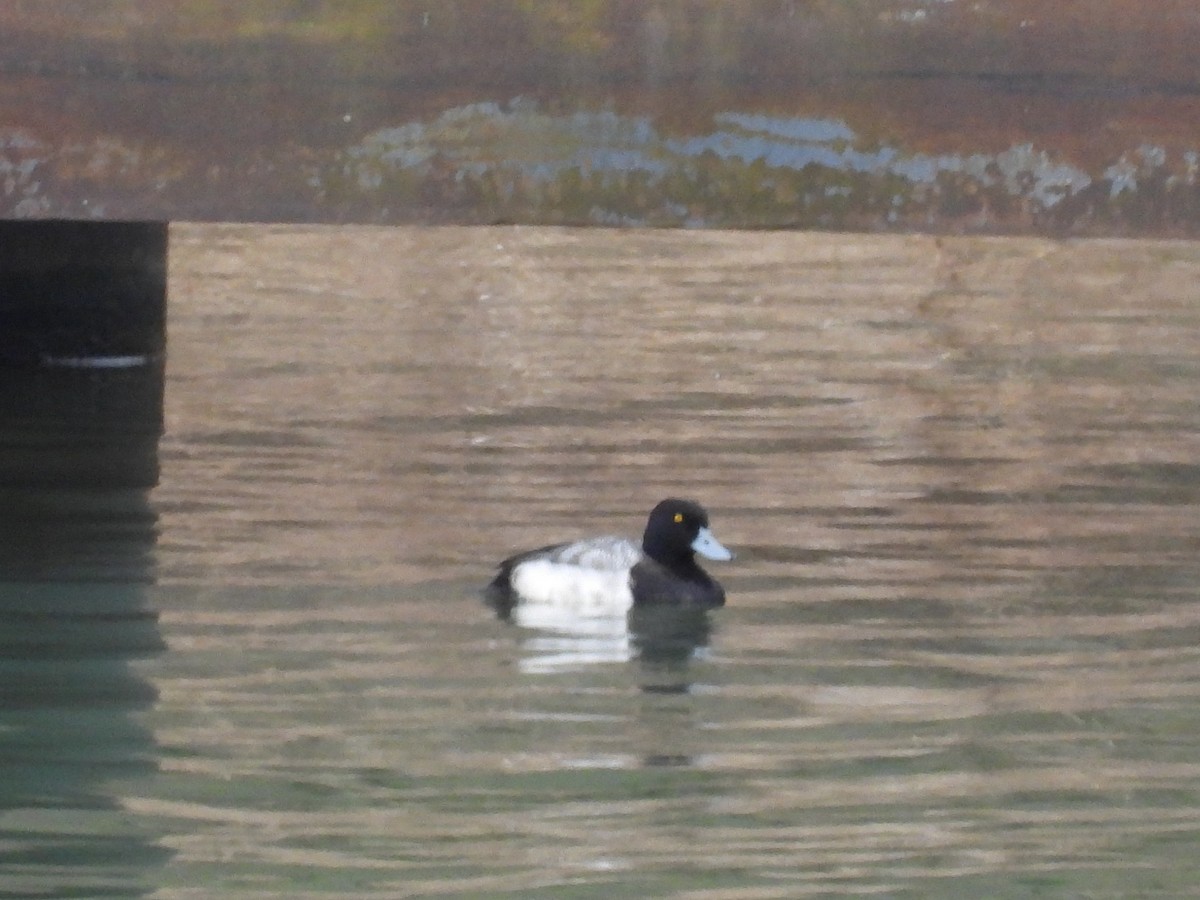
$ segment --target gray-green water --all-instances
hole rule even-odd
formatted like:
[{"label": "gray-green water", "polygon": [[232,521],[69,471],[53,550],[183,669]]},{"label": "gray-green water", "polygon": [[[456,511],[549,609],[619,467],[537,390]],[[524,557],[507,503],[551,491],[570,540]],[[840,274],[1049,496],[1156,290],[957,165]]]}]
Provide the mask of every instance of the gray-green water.
[{"label": "gray-green water", "polygon": [[[0,897],[671,897],[712,900],[817,896],[1178,897],[1194,890],[1200,834],[1200,461],[1200,244],[995,241],[865,236],[458,229],[402,230],[181,226],[172,231],[170,347],[161,485],[149,494],[38,494],[35,512],[9,504],[4,620],[21,652],[6,659],[1,730]],[[737,560],[718,569],[730,599],[684,647],[645,646],[620,627],[543,633],[498,622],[477,599],[494,562],[515,549],[594,532],[639,532],[649,505],[670,493],[701,498]]]}]

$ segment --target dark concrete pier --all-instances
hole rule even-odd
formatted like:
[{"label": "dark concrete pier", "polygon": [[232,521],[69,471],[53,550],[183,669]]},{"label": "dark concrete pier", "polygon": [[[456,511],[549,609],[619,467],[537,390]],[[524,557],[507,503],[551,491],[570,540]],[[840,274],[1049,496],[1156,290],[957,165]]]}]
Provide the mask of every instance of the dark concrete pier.
[{"label": "dark concrete pier", "polygon": [[4,334],[3,361],[9,364],[33,364],[68,369],[114,369],[143,367],[162,357],[165,347],[165,321],[167,229],[166,222],[111,222],[58,220],[0,221],[0,253],[4,259],[0,274],[0,333]]},{"label": "dark concrete pier", "polygon": [[0,221],[0,401],[0,488],[33,486],[56,489],[77,487],[132,488],[153,486],[157,478],[157,441],[161,432],[165,338],[167,223],[87,222],[53,220]]}]

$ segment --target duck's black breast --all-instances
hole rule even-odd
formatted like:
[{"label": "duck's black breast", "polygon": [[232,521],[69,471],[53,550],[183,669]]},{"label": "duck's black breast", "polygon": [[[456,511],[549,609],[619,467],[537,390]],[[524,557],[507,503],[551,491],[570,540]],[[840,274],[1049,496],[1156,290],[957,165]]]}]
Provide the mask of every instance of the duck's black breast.
[{"label": "duck's black breast", "polygon": [[650,558],[645,558],[632,568],[631,575],[633,601],[636,606],[668,606],[698,608],[710,608],[724,606],[725,592],[721,585],[695,564],[685,567],[668,567]]}]

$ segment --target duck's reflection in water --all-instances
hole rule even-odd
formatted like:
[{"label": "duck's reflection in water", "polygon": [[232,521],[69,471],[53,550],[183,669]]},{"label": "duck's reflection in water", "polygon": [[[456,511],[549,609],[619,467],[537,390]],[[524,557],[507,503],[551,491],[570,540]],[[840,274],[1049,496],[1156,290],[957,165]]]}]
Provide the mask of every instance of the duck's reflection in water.
[{"label": "duck's reflection in water", "polygon": [[685,677],[688,663],[708,645],[712,627],[709,610],[704,609],[665,607],[634,607],[625,615],[581,618],[541,606],[517,606],[507,618],[530,633],[522,642],[521,671],[529,673],[564,671],[603,663],[621,663],[636,660],[647,675]]}]

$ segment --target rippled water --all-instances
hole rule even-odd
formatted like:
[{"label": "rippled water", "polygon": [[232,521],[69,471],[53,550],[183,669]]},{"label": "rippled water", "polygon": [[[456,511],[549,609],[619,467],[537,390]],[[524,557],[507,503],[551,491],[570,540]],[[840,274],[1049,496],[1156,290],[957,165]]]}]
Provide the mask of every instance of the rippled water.
[{"label": "rippled water", "polygon": [[[298,897],[674,897],[710,900],[815,896],[1168,897],[1193,891],[1200,826],[1200,561],[1200,312],[1193,298],[1200,260],[1197,244],[505,229],[321,229],[185,226],[172,230],[170,353],[160,486],[151,493],[57,494],[36,541],[9,533],[8,545],[89,558],[91,569],[9,582],[4,607],[11,627],[52,606],[63,634],[11,658],[0,742],[10,779],[0,814],[0,896]],[[639,533],[652,502],[670,493],[701,498],[737,561],[712,569],[728,588],[728,607],[683,628],[524,628],[498,621],[478,600],[494,562],[516,549],[595,532]],[[83,521],[97,533],[69,545],[61,523]]]}]

